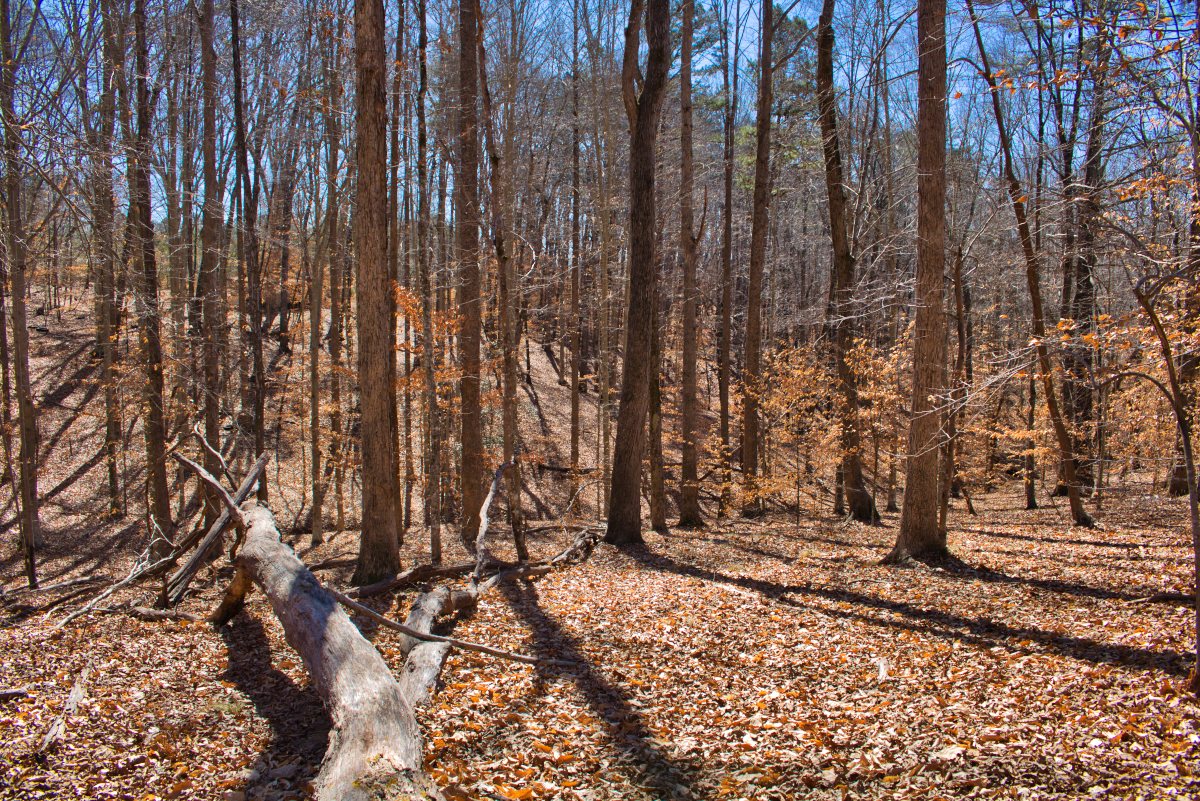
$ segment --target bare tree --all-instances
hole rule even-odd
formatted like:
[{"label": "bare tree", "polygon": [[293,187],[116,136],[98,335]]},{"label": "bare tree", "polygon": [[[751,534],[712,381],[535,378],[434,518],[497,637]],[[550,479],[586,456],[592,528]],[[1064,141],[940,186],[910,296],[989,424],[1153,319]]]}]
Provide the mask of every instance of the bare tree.
[{"label": "bare tree", "polygon": [[[920,0],[917,9],[918,82],[917,161],[918,201],[916,243],[916,308],[913,341],[911,415],[907,451],[907,469],[900,529],[895,546],[885,561],[895,562],[914,556],[943,552],[946,548],[945,531],[939,524],[938,456],[942,440],[941,401],[946,365],[946,329],[943,294],[946,228],[945,219],[946,69],[945,0]],[[960,335],[960,347],[966,338]]]},{"label": "bare tree", "polygon": [[361,411],[362,482],[362,532],[353,583],[370,584],[396,572],[399,568],[396,502],[396,453],[391,421],[394,388],[388,386],[392,374],[393,342],[390,338],[390,284],[387,257],[387,150],[386,67],[384,39],[385,18],[382,0],[355,0],[356,147],[355,162],[357,171],[355,209],[353,224],[356,261],[356,310],[357,316],[359,400]]},{"label": "bare tree", "polygon": [[477,115],[479,73],[477,47],[479,24],[475,0],[459,0],[458,148],[455,181],[455,202],[457,253],[460,281],[458,293],[461,425],[461,452],[460,473],[462,508],[460,536],[465,547],[473,554],[479,526],[479,512],[484,494],[484,463],[481,399],[480,353],[482,318],[481,279],[479,260],[479,236],[480,220],[478,182],[479,137]]},{"label": "bare tree", "polygon": [[835,0],[824,0],[818,29],[816,82],[825,167],[825,175],[832,246],[830,295],[830,311],[832,318],[834,359],[842,397],[841,419],[843,460],[840,469],[841,482],[852,518],[864,522],[875,522],[878,517],[873,498],[866,486],[860,451],[861,437],[858,427],[858,398],[857,379],[847,359],[854,340],[853,295],[855,288],[855,265],[848,234],[848,221],[838,129],[837,102],[833,77],[834,23]]},{"label": "bare tree", "polygon": [[13,20],[9,0],[0,0],[0,56],[4,57],[0,70],[0,112],[3,116],[5,180],[5,205],[7,220],[6,242],[8,274],[7,279],[11,287],[13,340],[20,440],[19,452],[20,524],[26,578],[30,588],[38,587],[34,556],[40,525],[37,483],[38,461],[38,433],[29,368],[29,340],[25,298],[26,292],[27,247],[22,198],[22,122],[17,116],[15,98],[17,71],[20,65],[18,55],[24,52],[29,37],[33,35],[33,22],[21,42],[14,42]]},{"label": "bare tree", "polygon": [[681,11],[680,124],[681,148],[680,177],[680,249],[682,260],[682,384],[681,388],[682,442],[679,517],[679,526],[698,526],[703,524],[699,501],[698,455],[697,346],[697,305],[696,270],[700,237],[695,231],[693,210],[694,180],[692,99],[692,59],[694,14],[694,0],[683,0]]},{"label": "bare tree", "polygon": [[758,384],[761,371],[762,317],[762,285],[770,211],[770,167],[772,92],[773,88],[772,43],[774,30],[773,13],[773,0],[763,0],[760,30],[759,86],[756,117],[756,146],[748,284],[742,384],[742,439],[741,466],[748,498],[741,511],[747,516],[759,514],[764,510],[755,485],[758,468],[759,451]]},{"label": "bare tree", "polygon": [[150,163],[151,151],[150,141],[152,125],[149,82],[149,46],[147,37],[145,0],[135,0],[134,8],[137,130],[131,153],[134,184],[131,191],[131,201],[134,207],[139,271],[137,298],[140,343],[145,372],[143,394],[145,418],[144,426],[149,520],[151,529],[151,558],[161,558],[171,547],[173,530],[166,470],[166,429],[164,399],[164,383],[156,255],[151,206]]},{"label": "bare tree", "polygon": [[[629,274],[625,347],[621,393],[614,450],[606,541],[619,546],[641,542],[640,487],[649,400],[652,332],[655,297],[655,170],[656,136],[670,58],[669,0],[634,0],[626,29],[622,76],[622,94],[630,128],[629,179],[630,183]],[[643,10],[649,50],[645,74],[640,92],[635,88]]]}]

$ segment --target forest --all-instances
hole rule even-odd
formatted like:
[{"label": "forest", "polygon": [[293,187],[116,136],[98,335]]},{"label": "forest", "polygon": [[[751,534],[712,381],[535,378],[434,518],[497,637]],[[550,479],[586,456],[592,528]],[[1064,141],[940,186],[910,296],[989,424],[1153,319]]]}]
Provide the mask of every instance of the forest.
[{"label": "forest", "polygon": [[593,0],[0,0],[0,798],[259,801],[1088,798],[1200,798],[1200,488],[1194,451],[1200,404],[1200,0]]}]

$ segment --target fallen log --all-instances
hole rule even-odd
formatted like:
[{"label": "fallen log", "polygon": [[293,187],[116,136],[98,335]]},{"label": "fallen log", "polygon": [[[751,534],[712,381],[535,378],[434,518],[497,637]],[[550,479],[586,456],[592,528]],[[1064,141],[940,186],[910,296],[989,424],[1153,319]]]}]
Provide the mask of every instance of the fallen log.
[{"label": "fallen log", "polygon": [[379,799],[441,799],[434,783],[424,772],[422,738],[411,706],[380,654],[361,634],[336,600],[282,541],[270,510],[250,500],[240,507],[247,534],[236,558],[237,576],[212,621],[221,626],[239,610],[253,583],[261,587],[284,630],[286,640],[301,657],[333,722],[329,745],[314,783],[318,801],[365,801]]},{"label": "fallen log", "polygon": [[447,566],[426,564],[418,565],[400,573],[392,578],[353,589],[348,594],[352,597],[362,598],[384,593],[391,590],[440,578],[457,578],[469,574],[475,567],[475,562],[467,562]]},{"label": "fallen log", "polygon": [[[542,664],[550,662],[430,633],[438,616],[477,606],[480,595],[503,580],[533,578],[557,568],[587,560],[601,537],[600,529],[585,530],[564,550],[545,562],[512,566],[500,564],[500,572],[480,582],[487,565],[486,531],[489,507],[504,466],[500,467],[483,507],[474,571],[466,589],[439,588],[418,597],[404,624],[399,624],[342,595],[324,588],[290,548],[283,544],[271,510],[250,500],[229,512],[245,533],[235,560],[235,577],[210,621],[222,626],[243,607],[245,598],[255,584],[262,588],[283,628],[286,641],[300,655],[333,722],[328,748],[314,784],[318,801],[392,801],[442,798],[433,780],[423,770],[423,743],[413,709],[429,700],[450,647],[459,647],[527,663]],[[362,636],[339,602],[403,633],[401,650],[405,657],[401,678],[397,681],[374,646]],[[233,504],[229,493],[219,493],[226,504]]]},{"label": "fallen log", "polygon": [[[221,537],[231,518],[231,510],[225,506],[201,540],[198,532],[181,543],[178,549],[180,553],[185,552],[200,540],[199,545],[189,559],[170,576],[158,601],[158,607],[177,606],[194,577],[211,554],[214,547],[220,543]],[[264,452],[254,464],[232,497],[234,504],[239,504],[245,501],[254,490],[259,477],[270,456]]]}]

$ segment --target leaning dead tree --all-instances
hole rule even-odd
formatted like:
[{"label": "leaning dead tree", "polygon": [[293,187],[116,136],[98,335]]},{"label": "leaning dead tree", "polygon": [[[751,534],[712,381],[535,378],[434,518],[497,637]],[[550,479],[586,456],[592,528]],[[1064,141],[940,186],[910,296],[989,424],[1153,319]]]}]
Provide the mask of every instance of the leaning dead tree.
[{"label": "leaning dead tree", "polygon": [[[351,801],[442,798],[435,784],[423,769],[423,742],[413,710],[430,699],[450,648],[459,647],[525,663],[545,663],[538,659],[429,633],[440,616],[476,606],[485,592],[505,580],[530,580],[566,565],[586,561],[600,538],[600,529],[585,530],[563,551],[545,562],[492,566],[486,561],[487,547],[477,547],[480,556],[465,588],[439,587],[418,597],[404,623],[395,622],[322,585],[281,538],[272,511],[252,500],[238,506],[229,490],[203,468],[189,460],[184,462],[222,499],[237,533],[234,577],[211,621],[218,625],[226,623],[243,607],[245,598],[255,585],[261,588],[283,628],[287,642],[300,655],[333,722],[328,747],[315,783],[317,798],[326,801]],[[404,664],[398,681],[373,645],[360,634],[342,604],[402,632]],[[479,515],[478,546],[485,546],[488,508],[504,468],[498,471]],[[498,571],[484,576],[485,569]]]}]

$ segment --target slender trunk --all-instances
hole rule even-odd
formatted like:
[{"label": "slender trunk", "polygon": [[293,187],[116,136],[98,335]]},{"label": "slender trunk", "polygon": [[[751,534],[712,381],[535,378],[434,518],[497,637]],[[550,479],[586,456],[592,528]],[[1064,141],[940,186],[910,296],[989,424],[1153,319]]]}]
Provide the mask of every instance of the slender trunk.
[{"label": "slender trunk", "polygon": [[692,131],[692,92],[691,69],[694,8],[694,0],[683,0],[682,16],[680,87],[681,108],[680,113],[681,148],[680,175],[680,250],[682,258],[682,310],[681,463],[679,525],[687,528],[703,524],[699,501],[698,452],[697,351],[697,313],[696,270],[699,239],[694,230],[693,200],[694,173]]},{"label": "slender trunk", "polygon": [[761,369],[762,330],[762,287],[770,209],[770,152],[772,93],[773,0],[763,0],[760,38],[761,46],[759,62],[760,70],[756,120],[756,148],[745,334],[742,383],[742,439],[741,462],[746,498],[741,512],[745,516],[758,515],[764,510],[756,484],[759,456],[758,383]]},{"label": "slender trunk", "polygon": [[[220,331],[224,325],[225,312],[220,282],[222,257],[223,193],[219,185],[216,146],[216,110],[217,94],[216,57],[213,38],[214,18],[214,0],[203,0],[200,7],[199,27],[201,43],[202,103],[202,170],[205,190],[201,231],[201,258],[198,286],[201,303],[202,359],[203,369],[203,413],[205,437],[210,444],[219,447],[221,433],[220,346]],[[206,491],[205,523],[210,526],[221,511],[219,499]],[[205,468],[213,475],[219,475],[220,466],[215,454],[206,450],[204,456]]]},{"label": "slender trunk", "polygon": [[863,522],[876,522],[878,516],[871,493],[866,490],[860,451],[860,434],[858,430],[858,397],[857,380],[847,358],[854,342],[853,296],[855,285],[855,266],[849,243],[846,201],[844,193],[842,163],[838,137],[836,93],[833,78],[833,54],[834,42],[833,19],[835,0],[824,0],[817,36],[818,55],[816,76],[819,111],[822,132],[832,245],[831,306],[835,361],[842,398],[841,420],[842,472],[846,500],[852,517]]},{"label": "slender trunk", "polygon": [[[630,126],[629,189],[630,193],[629,268],[625,350],[605,541],[613,544],[624,545],[642,542],[640,523],[640,485],[650,387],[652,324],[656,282],[655,243],[655,171],[656,135],[670,59],[670,5],[668,0],[634,0],[625,34],[625,47],[622,77],[623,95]],[[640,20],[643,7],[649,52],[641,93],[635,96],[634,82],[638,59]]]},{"label": "slender trunk", "polygon": [[[912,556],[945,552],[946,540],[940,495],[948,490],[948,482],[939,490],[938,455],[942,437],[942,396],[946,358],[946,324],[944,312],[945,222],[946,71],[945,0],[920,0],[917,10],[919,63],[918,67],[917,178],[918,185],[916,291],[911,407],[912,411],[908,438],[906,482],[898,538],[887,560],[896,562]],[[961,262],[956,262],[956,297],[958,301],[960,359],[965,343],[961,297]],[[953,438],[946,443],[944,459],[948,472],[953,462]],[[947,412],[952,421],[955,410]]]},{"label": "slender trunk", "polygon": [[[723,140],[724,195],[721,252],[721,318],[718,360],[719,364],[718,383],[720,431],[723,471],[722,485],[718,509],[718,517],[723,516],[728,508],[732,489],[730,411],[731,355],[733,285],[732,266],[735,133],[738,99],[740,40],[740,0],[737,1],[732,21],[725,4],[725,24],[722,28],[724,63],[722,73],[725,104]],[[728,36],[731,25],[734,29],[732,64],[730,60]]]},{"label": "slender trunk", "polygon": [[166,426],[165,422],[163,361],[160,328],[157,268],[150,194],[151,118],[145,0],[136,0],[134,10],[135,35],[137,136],[133,151],[135,185],[132,189],[133,201],[137,208],[136,227],[139,249],[139,284],[138,288],[139,336],[146,375],[144,387],[144,424],[150,532],[150,554],[152,559],[162,558],[171,547],[172,529],[166,468]]},{"label": "slender trunk", "polygon": [[115,517],[124,514],[120,491],[118,458],[121,441],[120,411],[115,371],[116,360],[115,263],[113,177],[112,149],[114,136],[116,104],[116,87],[113,72],[121,68],[122,57],[117,46],[117,35],[113,9],[105,7],[102,11],[103,59],[103,85],[100,103],[94,167],[94,244],[98,265],[96,285],[98,313],[97,336],[105,409],[105,439],[104,446],[107,474],[109,514]]},{"label": "slender trunk", "polygon": [[570,499],[568,515],[578,510],[580,442],[580,378],[582,363],[583,321],[580,302],[582,259],[580,251],[580,226],[579,221],[580,199],[580,138],[579,93],[579,0],[574,0],[572,7],[572,66],[571,87],[572,109],[572,152],[570,213],[571,217],[571,281],[570,316],[572,357],[570,386],[571,390]]},{"label": "slender trunk", "polygon": [[[259,257],[257,229],[257,194],[253,192],[249,168],[244,113],[244,98],[241,63],[238,0],[229,0],[234,91],[235,150],[238,184],[240,188],[242,228],[239,232],[239,246],[244,252],[248,298],[247,324],[251,354],[251,392],[254,447],[253,457],[257,458],[265,451],[265,368],[262,341],[262,274]],[[265,504],[268,499],[265,474],[258,484],[257,499]]]},{"label": "slender trunk", "polygon": [[[654,310],[651,334],[651,365],[649,395],[650,480],[650,508],[651,526],[654,531],[664,534],[668,529],[664,469],[662,403],[661,385],[663,320],[669,317],[662,298],[656,297],[654,301]],[[657,246],[661,254],[661,241]]]},{"label": "slender trunk", "polygon": [[429,187],[427,159],[426,95],[428,91],[426,57],[427,46],[426,9],[425,0],[417,0],[418,34],[418,68],[419,72],[417,102],[417,174],[418,190],[417,235],[418,267],[422,298],[422,328],[426,418],[426,459],[423,501],[425,519],[430,531],[430,553],[433,564],[439,564],[442,558],[440,533],[441,515],[439,498],[441,482],[438,396],[436,379],[437,345],[433,329],[433,314],[436,301],[433,286],[430,254]]},{"label": "slender trunk", "polygon": [[387,300],[388,347],[391,354],[388,359],[389,377],[387,388],[389,417],[393,453],[397,455],[395,461],[394,488],[397,540],[402,545],[405,527],[406,498],[411,497],[408,492],[408,471],[401,475],[401,465],[398,456],[401,451],[401,427],[396,394],[397,343],[398,325],[396,292],[400,285],[400,263],[402,256],[399,220],[399,166],[403,156],[400,149],[402,82],[404,60],[405,0],[400,0],[398,9],[392,84],[392,114],[388,121],[390,153],[388,168],[387,209],[387,265],[389,277],[386,296]]},{"label": "slender trunk", "polygon": [[1042,377],[1047,412],[1059,446],[1072,516],[1076,524],[1085,527],[1094,527],[1094,522],[1083,506],[1075,473],[1075,462],[1070,434],[1066,427],[1055,390],[1053,371],[1046,342],[1045,318],[1040,286],[1040,268],[1026,214],[1025,198],[1014,168],[1011,144],[1001,109],[998,91],[990,67],[972,0],[966,0],[985,77],[989,84],[1003,163],[1004,179],[1016,221],[1026,267],[1026,279],[1032,307],[1032,326],[1039,371]]},{"label": "slender trunk", "polygon": [[0,0],[0,55],[4,56],[0,70],[0,112],[3,116],[5,175],[5,207],[7,215],[6,248],[12,304],[12,320],[19,435],[20,527],[26,579],[30,588],[36,588],[38,584],[34,556],[40,528],[37,483],[38,430],[29,369],[29,341],[25,299],[26,291],[27,245],[23,214],[21,161],[22,125],[16,115],[15,96],[18,62],[14,53],[11,9],[8,0]]},{"label": "slender trunk", "polygon": [[[509,519],[518,560],[528,560],[521,503],[521,475],[518,454],[518,439],[516,393],[519,379],[517,365],[519,329],[517,322],[519,289],[516,285],[517,278],[509,245],[512,208],[512,175],[513,141],[512,118],[515,102],[515,86],[513,77],[509,74],[505,89],[507,112],[502,156],[498,149],[487,74],[483,38],[480,34],[478,61],[491,186],[492,236],[498,267],[498,295],[500,336],[502,348],[502,446],[503,462],[513,464],[505,473]],[[510,29],[516,38],[516,19]]]}]

